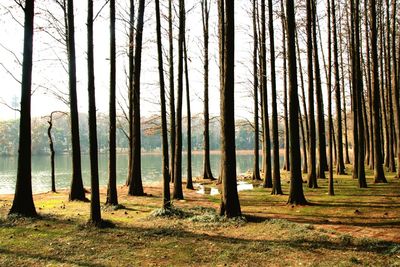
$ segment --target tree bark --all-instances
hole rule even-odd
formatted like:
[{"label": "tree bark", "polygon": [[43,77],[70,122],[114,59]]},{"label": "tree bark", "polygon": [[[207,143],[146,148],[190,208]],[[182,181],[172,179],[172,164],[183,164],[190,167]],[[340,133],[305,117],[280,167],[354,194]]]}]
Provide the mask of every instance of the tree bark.
[{"label": "tree bark", "polygon": [[74,13],[73,0],[68,0],[68,24],[66,28],[69,72],[69,90],[70,112],[71,133],[72,151],[72,175],[71,188],[68,200],[73,201],[77,200],[82,201],[86,200],[84,187],[83,186],[81,166],[80,138],[79,133],[79,123],[77,102],[76,73],[75,33],[74,24]]},{"label": "tree bark", "polygon": [[308,154],[308,176],[307,174],[308,186],[310,188],[318,188],[316,176],[316,136],[315,127],[314,104],[314,87],[313,64],[313,53],[312,30],[312,11],[311,0],[306,1],[307,19],[306,27],[307,37],[307,60],[308,82],[308,110],[310,133],[309,139]]},{"label": "tree bark", "polygon": [[210,157],[210,153],[209,120],[209,51],[209,14],[210,10],[208,6],[208,0],[202,0],[201,4],[202,6],[202,15],[203,31],[204,53],[204,114],[204,151],[203,174],[203,179],[209,179],[214,180],[214,178],[211,170]]},{"label": "tree bark", "polygon": [[279,151],[278,119],[277,102],[276,81],[275,56],[274,30],[273,19],[273,9],[272,0],[268,0],[269,25],[270,47],[270,57],[271,81],[272,103],[272,123],[273,145],[273,174],[272,181],[273,179],[272,192],[273,195],[283,194],[281,184],[280,172]]},{"label": "tree bark", "polygon": [[259,163],[259,116],[258,112],[259,108],[258,93],[259,86],[258,73],[258,42],[257,19],[257,14],[258,4],[256,0],[253,0],[253,39],[254,43],[253,50],[253,83],[254,91],[253,89],[254,99],[254,163],[252,179],[255,180],[261,180],[260,174]]},{"label": "tree bark", "polygon": [[184,36],[184,50],[185,70],[186,92],[187,114],[187,183],[186,188],[189,189],[194,190],[193,184],[192,173],[192,156],[191,125],[191,114],[190,93],[189,75],[188,70],[188,60],[187,51],[186,36]]},{"label": "tree bark", "polygon": [[283,52],[282,50],[283,56],[282,54],[283,60],[283,67],[284,97],[284,116],[285,138],[285,147],[284,162],[283,169],[287,171],[290,171],[290,142],[289,131],[288,108],[288,102],[287,95],[288,97],[287,74],[287,64],[286,41],[286,29],[285,14],[283,0],[281,0],[281,11],[282,33],[282,44]]},{"label": "tree bark", "polygon": [[169,0],[168,25],[169,23],[169,83],[170,105],[170,160],[171,158],[170,167],[170,173],[171,181],[174,182],[175,172],[175,156],[176,129],[175,106],[175,101],[174,68],[174,48],[173,41],[174,43],[173,34],[173,19],[172,15],[173,5],[173,0]]},{"label": "tree bark", "polygon": [[235,43],[234,8],[234,1],[226,1],[224,6],[225,12],[225,19],[223,24],[225,36],[223,44],[224,46],[224,65],[223,86],[221,89],[221,100],[220,104],[221,122],[221,167],[222,189],[222,193],[220,209],[220,215],[224,215],[229,218],[241,216],[241,211],[237,188],[235,143],[235,127],[234,104],[234,90],[235,86],[234,81]]},{"label": "tree bark", "polygon": [[375,163],[374,174],[375,183],[383,182],[386,183],[387,181],[385,177],[382,164],[381,143],[381,139],[379,131],[380,127],[379,110],[380,112],[379,103],[379,85],[378,68],[377,45],[377,40],[376,17],[376,0],[369,0],[370,15],[371,35],[371,49],[372,59],[371,63],[372,77],[373,102],[374,130]]},{"label": "tree bark", "polygon": [[32,195],[31,157],[31,95],[32,73],[32,58],[33,44],[34,22],[34,0],[26,0],[24,10],[25,14],[24,23],[24,43],[22,71],[21,96],[20,124],[19,133],[19,144],[18,157],[17,178],[13,204],[8,214],[17,214],[28,217],[35,217],[37,215]]},{"label": "tree bark", "polygon": [[317,37],[316,28],[317,14],[317,10],[316,1],[312,0],[312,35],[314,68],[315,84],[315,88],[317,104],[317,121],[318,143],[318,159],[316,167],[316,176],[319,178],[325,178],[325,171],[327,168],[326,147],[325,128],[325,123],[324,108],[322,91],[321,84],[321,79],[319,59]]},{"label": "tree bark", "polygon": [[118,205],[117,184],[116,161],[116,50],[115,27],[115,0],[110,0],[110,85],[109,120],[109,174],[109,178],[107,190],[107,195],[106,204],[111,205]]},{"label": "tree bark", "polygon": [[168,141],[167,118],[166,106],[165,91],[165,85],[163,65],[162,43],[161,30],[161,24],[160,13],[159,0],[155,0],[156,18],[157,49],[158,53],[158,61],[160,90],[161,108],[161,117],[162,139],[162,163],[163,185],[163,209],[171,209],[170,190],[169,184],[170,182],[169,162],[168,147]]},{"label": "tree bark", "polygon": [[95,90],[94,69],[94,62],[93,39],[93,0],[88,0],[87,34],[88,38],[88,44],[87,42],[88,50],[88,87],[89,113],[89,132],[90,154],[90,161],[91,183],[91,194],[90,217],[89,222],[95,225],[99,225],[101,222],[100,201],[99,188],[98,159],[97,131],[96,118]]},{"label": "tree bark", "polygon": [[176,131],[175,152],[174,181],[173,199],[183,199],[182,180],[182,113],[183,91],[183,78],[184,52],[185,18],[185,0],[179,0],[179,26],[178,49],[178,83],[177,100],[176,123]]},{"label": "tree bark", "polygon": [[295,21],[294,4],[293,0],[286,0],[286,21],[287,35],[288,57],[289,81],[289,106],[290,122],[289,126],[290,138],[290,143],[291,147],[290,154],[291,169],[290,174],[290,190],[288,204],[301,205],[307,204],[303,191],[301,168],[301,161],[299,137],[298,112],[299,105],[298,100],[297,68],[296,63],[295,31]]},{"label": "tree bark", "polygon": [[145,195],[143,188],[141,173],[141,127],[140,104],[140,90],[141,68],[142,46],[143,28],[144,20],[145,0],[140,0],[139,3],[138,18],[137,22],[136,33],[134,67],[133,95],[133,128],[132,145],[133,143],[131,174],[131,180],[129,185],[128,194],[132,196],[141,196]]},{"label": "tree bark", "polygon": [[340,89],[341,91],[340,84],[339,72],[338,53],[338,42],[336,26],[336,7],[335,0],[332,0],[331,3],[332,7],[331,8],[332,15],[333,33],[333,51],[334,61],[335,91],[336,108],[337,116],[337,125],[336,129],[337,133],[337,168],[336,170],[337,174],[345,174],[345,169],[343,157],[343,150],[342,131],[341,102]]}]

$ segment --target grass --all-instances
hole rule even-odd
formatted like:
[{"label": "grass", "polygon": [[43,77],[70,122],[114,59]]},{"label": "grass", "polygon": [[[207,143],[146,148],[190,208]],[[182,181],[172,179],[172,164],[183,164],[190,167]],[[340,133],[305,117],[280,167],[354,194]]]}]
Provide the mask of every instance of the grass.
[{"label": "grass", "polygon": [[[7,217],[13,196],[0,196],[0,266],[268,266],[400,266],[400,181],[394,178],[394,174],[387,174],[389,184],[372,184],[371,172],[367,172],[369,189],[358,189],[357,182],[347,175],[335,177],[335,196],[327,196],[327,180],[319,180],[319,189],[309,189],[304,185],[306,198],[311,204],[306,206],[286,206],[288,195],[278,196],[270,195],[270,191],[255,184],[255,190],[240,192],[241,207],[245,217],[233,220],[218,216],[219,196],[206,196],[187,190],[183,201],[175,201],[171,212],[160,209],[162,199],[160,186],[154,185],[144,188],[151,197],[127,197],[127,188],[119,187],[119,199],[122,206],[118,208],[102,207],[102,219],[112,222],[116,227],[99,229],[87,226],[89,203],[68,202],[68,192],[39,194],[34,196],[36,207],[41,217],[33,218]],[[283,192],[288,192],[287,174],[282,173]],[[106,190],[101,189],[101,199],[104,204]]]}]

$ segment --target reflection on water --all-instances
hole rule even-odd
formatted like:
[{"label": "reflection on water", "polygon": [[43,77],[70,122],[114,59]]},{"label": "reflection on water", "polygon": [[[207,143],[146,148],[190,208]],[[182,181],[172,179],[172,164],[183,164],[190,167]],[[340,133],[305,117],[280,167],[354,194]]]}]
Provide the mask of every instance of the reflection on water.
[{"label": "reflection on water", "polygon": [[[32,185],[34,193],[45,192],[51,190],[50,156],[32,156]],[[10,194],[14,193],[17,167],[17,157],[0,157],[0,194]],[[142,177],[144,183],[151,183],[160,181],[162,176],[161,167],[162,158],[161,155],[142,155]],[[56,189],[68,188],[70,186],[72,169],[71,159],[70,155],[56,155]],[[128,158],[126,154],[117,154],[117,183],[120,185],[124,184],[127,176],[127,164]],[[107,186],[108,176],[108,155],[104,154],[99,154],[99,172],[100,186]],[[237,155],[237,173],[241,174],[253,168],[253,155]],[[90,187],[90,163],[88,155],[82,155],[82,174],[85,187]],[[202,172],[203,162],[203,156],[195,153],[192,157],[192,164],[193,176],[200,176]],[[211,169],[216,178],[219,173],[219,165],[220,155],[211,154]],[[186,168],[186,155],[183,153],[183,168],[182,172],[185,180]]]},{"label": "reflection on water", "polygon": [[[194,186],[197,190],[196,193],[204,195],[211,195],[211,196],[220,194],[221,193],[217,188],[212,185],[205,185],[197,183],[195,183]],[[253,184],[243,181],[238,181],[237,184],[237,188],[238,192],[248,190],[253,190],[254,188]]]}]

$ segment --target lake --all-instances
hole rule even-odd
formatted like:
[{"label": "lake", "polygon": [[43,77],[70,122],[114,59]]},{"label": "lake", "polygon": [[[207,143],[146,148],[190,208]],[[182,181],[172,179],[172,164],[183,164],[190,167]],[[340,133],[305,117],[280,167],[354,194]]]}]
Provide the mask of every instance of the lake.
[{"label": "lake", "polygon": [[[36,155],[32,157],[32,185],[34,193],[46,192],[51,190],[50,157],[45,155],[41,156]],[[17,157],[0,157],[0,194],[13,194],[15,190],[17,163]],[[161,155],[155,154],[144,154],[142,157],[142,175],[143,183],[147,184],[161,181],[162,176],[161,169]],[[66,153],[61,155],[56,155],[56,189],[62,189],[69,188],[71,180],[71,168],[72,170],[71,156]],[[128,158],[127,154],[117,154],[117,181],[120,186],[125,183],[127,175]],[[106,186],[108,179],[108,154],[99,154],[99,170],[100,186]],[[240,174],[253,169],[253,155],[242,154],[244,155],[237,155],[237,172]],[[82,155],[82,171],[84,186],[90,188],[90,180],[89,155]],[[194,154],[192,157],[192,168],[193,176],[200,176],[202,171],[203,162],[203,158],[202,154]],[[218,176],[219,172],[220,155],[216,154],[211,154],[211,167],[214,176]],[[183,179],[186,180],[186,154],[183,154]],[[281,165],[283,163],[281,158]]]}]

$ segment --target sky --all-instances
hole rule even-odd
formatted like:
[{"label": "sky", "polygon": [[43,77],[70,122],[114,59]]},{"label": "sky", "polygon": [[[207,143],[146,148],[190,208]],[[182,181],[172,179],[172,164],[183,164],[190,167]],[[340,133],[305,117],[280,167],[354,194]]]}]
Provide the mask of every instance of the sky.
[{"label": "sky", "polygon": [[[65,70],[66,54],[63,42],[59,37],[51,38],[44,29],[51,32],[47,10],[62,19],[61,10],[50,0],[36,2],[33,79],[32,116],[45,116],[55,110],[68,110],[68,106],[47,91],[50,89],[68,93],[68,76]],[[20,93],[20,85],[16,80],[20,79],[22,69],[17,61],[22,61],[23,29],[19,23],[23,23],[23,11],[11,0],[4,0],[0,7],[0,45],[0,77],[1,83],[0,100],[8,105],[0,105],[0,120],[17,118],[19,113],[6,106],[17,106]],[[236,29],[235,102],[237,118],[252,118],[253,101],[251,93],[252,87],[252,20],[250,12],[251,1],[236,1]],[[155,37],[154,1],[146,1],[141,84],[141,116],[149,116],[159,113],[159,104],[158,68]],[[187,28],[188,48],[192,114],[202,113],[203,109],[202,101],[203,97],[202,29],[200,1],[186,1],[186,9],[190,10],[187,16]],[[108,114],[109,87],[109,6],[105,5],[94,23],[95,74],[97,111],[101,114]],[[87,113],[87,95],[86,30],[86,1],[75,1],[76,48],[77,52],[78,104],[79,112]],[[117,100],[123,107],[127,92],[126,70],[127,64],[128,25],[124,22],[128,19],[128,1],[117,1]],[[212,0],[210,16],[210,112],[212,116],[219,114],[219,84],[216,1]],[[277,59],[278,110],[282,110],[282,65],[280,52],[282,44],[280,19],[275,13],[275,40]],[[166,54],[168,51],[168,42],[166,34],[167,20],[162,20],[164,37],[163,42]],[[105,2],[95,0],[95,10],[99,11]],[[176,16],[174,31],[176,38],[178,21]],[[161,11],[167,14],[165,5]],[[177,62],[177,51],[175,51],[175,62]],[[184,105],[184,114],[187,112]],[[167,69],[167,64],[163,67]]]}]

